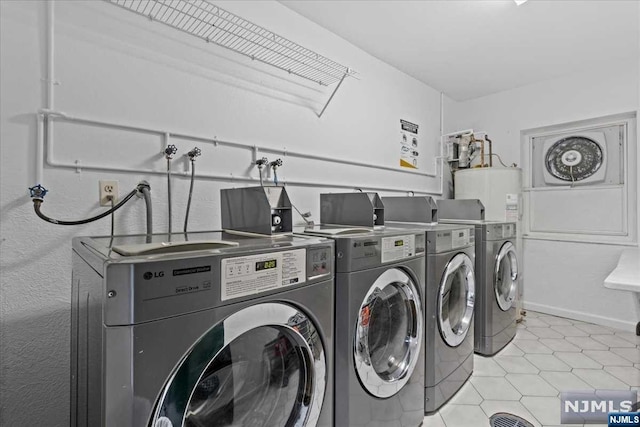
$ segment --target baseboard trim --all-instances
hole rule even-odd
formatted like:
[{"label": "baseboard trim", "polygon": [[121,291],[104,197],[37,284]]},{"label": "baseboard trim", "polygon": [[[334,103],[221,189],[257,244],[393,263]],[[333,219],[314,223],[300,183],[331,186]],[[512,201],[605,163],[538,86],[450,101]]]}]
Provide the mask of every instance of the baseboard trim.
[{"label": "baseboard trim", "polygon": [[625,321],[608,317],[596,315],[588,313],[570,310],[552,306],[523,301],[523,307],[530,310],[556,316],[583,321],[635,333],[636,323],[631,321]]}]

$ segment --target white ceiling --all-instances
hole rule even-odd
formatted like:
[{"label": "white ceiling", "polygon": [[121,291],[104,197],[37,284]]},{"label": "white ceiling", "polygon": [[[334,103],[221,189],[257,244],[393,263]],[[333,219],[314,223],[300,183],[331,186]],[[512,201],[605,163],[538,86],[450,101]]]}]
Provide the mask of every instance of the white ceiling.
[{"label": "white ceiling", "polygon": [[[638,1],[548,0],[531,0],[519,7],[511,0],[368,1],[362,0],[348,1],[282,0],[284,5],[322,26],[371,54],[457,100],[466,100],[591,68],[603,69],[616,66],[639,55],[639,29],[640,17]],[[365,75],[367,70],[356,70]]]}]

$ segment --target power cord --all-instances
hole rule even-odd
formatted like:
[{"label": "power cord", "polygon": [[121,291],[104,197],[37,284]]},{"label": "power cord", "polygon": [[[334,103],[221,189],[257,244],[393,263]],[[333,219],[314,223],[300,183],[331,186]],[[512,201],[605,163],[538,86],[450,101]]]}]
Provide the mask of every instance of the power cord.
[{"label": "power cord", "polygon": [[[41,211],[41,207],[44,201],[44,197],[49,191],[39,184],[29,188],[31,199],[32,197],[34,210],[37,216],[47,222],[58,225],[84,225],[101,219],[113,213],[119,209],[139,192],[142,192],[142,186],[145,184],[138,184],[138,186],[124,197],[121,201],[108,210],[96,216],[79,220],[61,220],[52,218],[46,215]],[[111,201],[113,206],[113,198]]]}]

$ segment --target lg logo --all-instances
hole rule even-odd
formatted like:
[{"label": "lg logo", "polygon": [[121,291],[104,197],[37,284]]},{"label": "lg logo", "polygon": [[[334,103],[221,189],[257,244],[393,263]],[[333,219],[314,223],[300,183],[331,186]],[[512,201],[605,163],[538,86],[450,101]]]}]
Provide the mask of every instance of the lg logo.
[{"label": "lg logo", "polygon": [[153,278],[157,278],[164,277],[164,272],[162,271],[158,271],[160,272],[146,272],[142,275],[145,280],[149,280]]}]

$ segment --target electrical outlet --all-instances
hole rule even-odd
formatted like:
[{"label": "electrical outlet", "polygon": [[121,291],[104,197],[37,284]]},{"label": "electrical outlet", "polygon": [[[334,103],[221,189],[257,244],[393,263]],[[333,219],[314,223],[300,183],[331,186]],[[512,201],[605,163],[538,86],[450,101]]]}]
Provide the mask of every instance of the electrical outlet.
[{"label": "electrical outlet", "polygon": [[108,180],[99,180],[99,200],[101,206],[111,206],[111,202],[110,197],[112,197],[114,204],[118,202],[118,181]]}]

